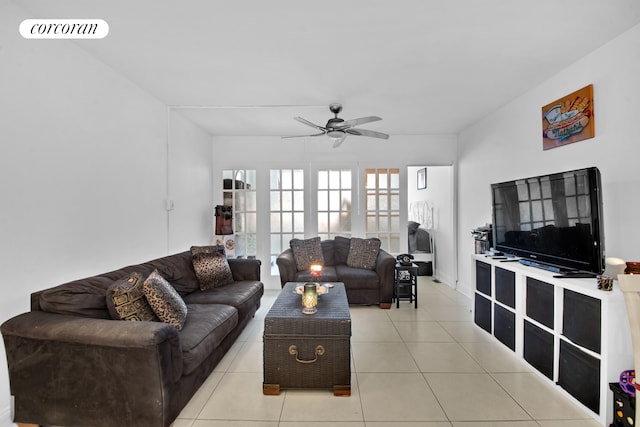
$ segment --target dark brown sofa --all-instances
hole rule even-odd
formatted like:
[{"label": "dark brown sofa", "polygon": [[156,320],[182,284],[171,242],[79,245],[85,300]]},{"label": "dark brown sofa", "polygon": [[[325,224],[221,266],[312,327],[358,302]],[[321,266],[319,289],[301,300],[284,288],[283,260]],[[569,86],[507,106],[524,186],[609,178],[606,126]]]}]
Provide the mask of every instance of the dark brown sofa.
[{"label": "dark brown sofa", "polygon": [[[320,280],[324,282],[344,282],[349,304],[372,305],[379,304],[381,308],[389,309],[391,305],[393,293],[395,258],[387,252],[380,249],[377,256],[374,270],[350,267],[347,264],[351,239],[338,236],[334,239],[325,240],[321,241],[324,266]],[[292,248],[288,248],[277,257],[276,261],[280,275],[281,286],[288,282],[306,282],[315,280],[308,271],[298,271]]]},{"label": "dark brown sofa", "polygon": [[[8,320],[1,326],[8,362],[11,394],[15,397],[15,422],[44,425],[72,426],[134,426],[165,427],[170,425],[235,341],[259,307],[264,290],[260,278],[260,260],[228,259],[235,283],[204,291],[200,289],[192,262],[192,254],[188,251],[73,282],[31,294],[31,311]],[[189,310],[182,331],[164,322],[111,320],[105,300],[107,288],[116,280],[138,271],[145,277],[154,270],[158,270],[182,297]]]}]

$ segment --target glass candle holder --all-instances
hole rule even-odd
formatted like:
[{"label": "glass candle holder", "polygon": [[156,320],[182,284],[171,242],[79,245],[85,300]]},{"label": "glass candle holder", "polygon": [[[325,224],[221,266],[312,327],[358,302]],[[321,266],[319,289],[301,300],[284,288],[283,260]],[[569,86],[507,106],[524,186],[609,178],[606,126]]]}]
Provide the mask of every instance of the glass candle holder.
[{"label": "glass candle holder", "polygon": [[304,289],[302,297],[303,313],[306,314],[313,314],[317,312],[317,291],[315,283],[307,283],[304,285]]}]

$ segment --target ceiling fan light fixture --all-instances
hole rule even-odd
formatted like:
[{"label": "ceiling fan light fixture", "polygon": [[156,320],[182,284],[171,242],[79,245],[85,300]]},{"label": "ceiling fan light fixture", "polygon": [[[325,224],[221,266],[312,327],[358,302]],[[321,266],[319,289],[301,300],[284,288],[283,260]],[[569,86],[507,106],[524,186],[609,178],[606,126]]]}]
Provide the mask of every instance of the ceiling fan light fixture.
[{"label": "ceiling fan light fixture", "polygon": [[332,130],[328,132],[327,133],[328,137],[333,141],[335,141],[342,140],[346,135],[347,134],[343,131],[339,130]]},{"label": "ceiling fan light fixture", "polygon": [[327,133],[327,134],[330,139],[333,143],[332,147],[335,148],[339,147],[343,142],[345,139],[347,135],[345,131],[339,130],[333,130],[328,132]]}]

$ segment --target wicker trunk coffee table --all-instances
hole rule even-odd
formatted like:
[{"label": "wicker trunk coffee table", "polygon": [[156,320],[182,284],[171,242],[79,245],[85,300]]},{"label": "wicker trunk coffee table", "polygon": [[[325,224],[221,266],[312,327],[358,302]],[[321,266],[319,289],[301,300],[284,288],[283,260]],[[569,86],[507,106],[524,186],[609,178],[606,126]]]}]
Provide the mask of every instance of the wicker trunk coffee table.
[{"label": "wicker trunk coffee table", "polygon": [[263,359],[264,371],[263,395],[279,395],[281,389],[290,388],[319,389],[332,389],[335,396],[351,396],[350,350],[351,322],[348,301],[343,283],[330,283],[329,292],[319,297],[316,314],[302,314],[301,296],[294,289],[304,283],[289,282],[284,287],[265,318]]}]

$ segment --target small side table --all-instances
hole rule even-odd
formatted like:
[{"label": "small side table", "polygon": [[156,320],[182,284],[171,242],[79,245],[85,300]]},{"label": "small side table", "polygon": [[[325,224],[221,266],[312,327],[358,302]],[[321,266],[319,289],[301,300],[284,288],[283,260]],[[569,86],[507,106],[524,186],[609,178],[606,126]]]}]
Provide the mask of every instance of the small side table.
[{"label": "small side table", "polygon": [[403,265],[399,262],[395,264],[395,274],[393,298],[396,302],[396,307],[399,308],[399,304],[401,299],[409,300],[409,302],[413,302],[415,308],[418,308],[417,283],[418,267],[419,266],[413,263],[409,265]]}]

